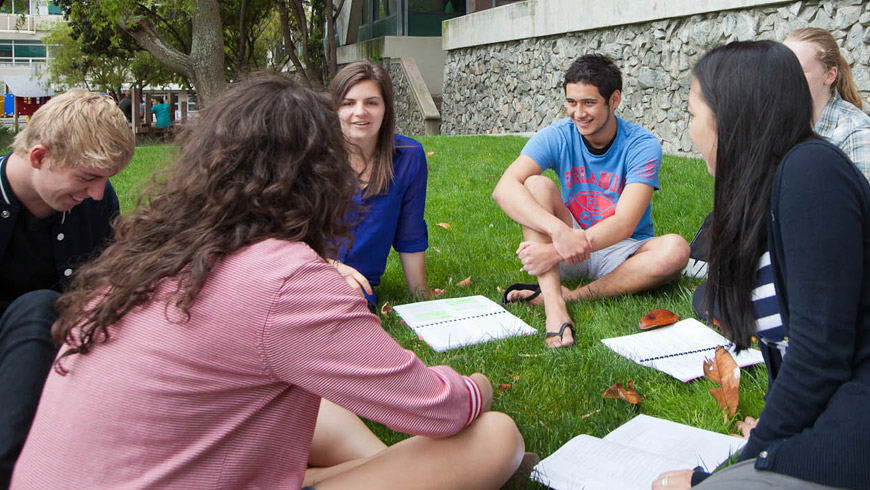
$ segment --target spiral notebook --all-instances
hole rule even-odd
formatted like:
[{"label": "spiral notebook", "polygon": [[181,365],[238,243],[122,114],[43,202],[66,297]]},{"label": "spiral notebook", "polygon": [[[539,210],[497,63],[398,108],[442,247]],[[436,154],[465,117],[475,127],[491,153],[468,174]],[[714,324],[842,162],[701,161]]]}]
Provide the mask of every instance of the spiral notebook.
[{"label": "spiral notebook", "polygon": [[514,336],[535,334],[537,331],[490,299],[480,295],[467,297],[426,301],[397,306],[393,308],[417,335],[438,353],[453,348]]},{"label": "spiral notebook", "polygon": [[739,366],[744,367],[764,362],[761,353],[755,349],[746,349],[735,355],[733,344],[720,334],[695,319],[690,318],[678,322],[671,326],[626,336],[605,339],[601,341],[615,352],[641,365],[655,368],[685,382],[703,376],[703,361],[713,356],[717,346],[723,346],[730,352]]}]

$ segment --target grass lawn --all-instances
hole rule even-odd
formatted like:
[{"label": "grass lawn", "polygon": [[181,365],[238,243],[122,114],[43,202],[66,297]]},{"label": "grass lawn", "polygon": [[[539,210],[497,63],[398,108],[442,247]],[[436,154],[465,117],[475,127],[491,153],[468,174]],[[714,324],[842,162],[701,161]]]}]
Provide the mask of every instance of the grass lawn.
[{"label": "grass lawn", "polygon": [[[496,390],[492,409],[511,414],[524,436],[527,449],[546,457],[571,438],[582,433],[602,437],[640,412],[722,433],[733,433],[732,420],[726,422],[708,391],[714,385],[704,378],[685,384],[651,368],[644,368],[615,354],[600,342],[601,338],[636,333],[639,319],[651,309],[667,308],[684,317],[692,316],[691,294],[698,281],[682,277],[671,284],[651,292],[619,298],[569,304],[569,311],[577,324],[576,348],[547,350],[543,342],[544,320],[543,309],[524,305],[510,306],[510,310],[542,333],[537,336],[506,339],[436,354],[406,327],[394,312],[382,318],[384,328],[403,346],[413,351],[429,365],[448,364],[461,373],[482,372],[489,377]],[[429,230],[427,273],[430,288],[444,288],[444,298],[481,294],[498,301],[501,289],[514,282],[537,282],[523,271],[514,253],[521,239],[521,228],[504,214],[490,196],[503,170],[515,159],[527,139],[519,137],[434,136],[418,138],[428,155],[429,173],[426,214]],[[712,205],[712,181],[702,160],[665,156],[660,175],[661,189],[653,195],[653,212],[656,234],[677,233],[690,240]],[[171,148],[165,145],[139,146],[131,167],[112,179],[121,198],[122,211],[135,205],[134,190],[140,188],[142,180],[171,155]],[[735,420],[761,413],[767,373],[762,365],[743,370],[740,405]],[[395,305],[410,302],[397,254],[392,253],[378,293],[379,299]],[[604,390],[615,382],[633,380],[643,400],[638,406],[602,397]],[[390,444],[405,437],[372,423],[374,430]],[[455,285],[470,275],[472,285],[464,289]],[[436,223],[450,223],[452,230],[439,227]]]}]

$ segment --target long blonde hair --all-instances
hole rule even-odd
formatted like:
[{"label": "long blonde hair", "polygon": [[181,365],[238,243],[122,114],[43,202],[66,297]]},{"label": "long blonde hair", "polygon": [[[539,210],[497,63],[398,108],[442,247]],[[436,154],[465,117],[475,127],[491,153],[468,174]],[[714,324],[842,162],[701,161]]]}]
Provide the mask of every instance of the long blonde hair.
[{"label": "long blonde hair", "polygon": [[[384,193],[388,190],[393,178],[393,162],[395,122],[394,99],[391,80],[387,72],[380,66],[367,61],[358,61],[349,64],[339,71],[329,84],[328,88],[335,100],[335,105],[339,106],[349,90],[355,85],[361,82],[370,80],[376,83],[380,88],[385,108],[384,117],[378,135],[374,154],[371,162],[365,161],[366,166],[371,165],[370,175],[362,196],[369,197]],[[364,173],[366,168],[360,174]]]},{"label": "long blonde hair", "polygon": [[826,71],[833,67],[837,67],[837,76],[836,83],[831,87],[832,93],[835,89],[843,99],[862,110],[863,104],[853,79],[850,66],[842,55],[836,42],[831,34],[824,29],[808,27],[797,29],[787,36],[786,41],[795,41],[812,43],[816,46],[817,58],[825,67]]}]

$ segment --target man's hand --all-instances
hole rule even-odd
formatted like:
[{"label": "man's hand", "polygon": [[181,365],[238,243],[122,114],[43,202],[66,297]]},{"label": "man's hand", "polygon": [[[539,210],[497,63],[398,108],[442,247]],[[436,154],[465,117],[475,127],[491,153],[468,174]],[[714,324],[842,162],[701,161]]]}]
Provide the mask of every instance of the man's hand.
[{"label": "man's hand", "polygon": [[556,233],[552,235],[552,243],[558,255],[570,265],[576,265],[588,259],[592,250],[591,240],[582,229],[576,229],[564,226]]},{"label": "man's hand", "polygon": [[528,274],[536,276],[555,268],[562,259],[556,251],[554,245],[536,242],[525,241],[519,245],[516,253],[523,265],[523,268]]},{"label": "man's hand", "polygon": [[372,295],[373,291],[372,288],[364,275],[363,275],[354,268],[335,260],[330,259],[327,261],[336,268],[350,287],[358,292],[362,295],[364,290],[366,294]]}]

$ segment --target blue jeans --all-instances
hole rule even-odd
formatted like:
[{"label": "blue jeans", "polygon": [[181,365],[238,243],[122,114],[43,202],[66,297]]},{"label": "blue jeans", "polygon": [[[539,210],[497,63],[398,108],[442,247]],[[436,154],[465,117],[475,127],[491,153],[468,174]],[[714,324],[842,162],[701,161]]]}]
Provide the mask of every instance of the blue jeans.
[{"label": "blue jeans", "polygon": [[46,378],[52,367],[59,345],[52,340],[51,327],[57,317],[54,308],[55,303],[60,294],[50,290],[39,290],[25,294],[13,301],[0,318],[0,469],[0,489],[8,488],[14,466],[23,446],[32,423]]}]

